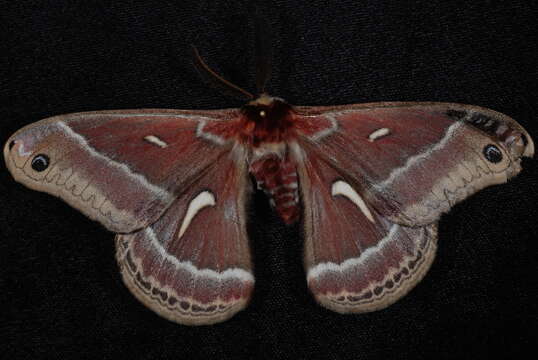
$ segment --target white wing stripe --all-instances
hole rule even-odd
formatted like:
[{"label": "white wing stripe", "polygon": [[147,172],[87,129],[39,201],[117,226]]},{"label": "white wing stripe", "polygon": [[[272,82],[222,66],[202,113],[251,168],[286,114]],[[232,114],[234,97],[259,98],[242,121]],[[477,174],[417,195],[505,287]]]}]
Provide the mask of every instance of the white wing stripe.
[{"label": "white wing stripe", "polygon": [[343,272],[352,267],[360,265],[367,261],[372,255],[379,254],[382,249],[391,241],[399,229],[399,225],[393,224],[388,233],[377,245],[368,248],[358,257],[348,259],[339,264],[332,262],[328,262],[320,263],[309,269],[307,275],[307,279],[317,278],[325,273],[330,271],[339,272]]},{"label": "white wing stripe", "polygon": [[391,171],[390,175],[383,181],[377,184],[374,184],[374,187],[381,191],[391,185],[394,181],[397,178],[414,166],[430,156],[431,154],[444,148],[448,142],[454,135],[461,126],[464,126],[463,122],[457,121],[448,128],[443,138],[437,143],[423,152],[414,156],[408,158],[406,162],[403,166],[397,168]]},{"label": "white wing stripe", "polygon": [[171,193],[156,185],[152,184],[141,174],[134,173],[126,164],[116,161],[100,153],[92,147],[84,137],[76,132],[64,122],[60,121],[56,124],[64,133],[75,140],[77,142],[92,156],[106,161],[108,164],[121,170],[128,176],[139,182],[142,186],[159,195],[165,202],[171,201],[175,198]]},{"label": "white wing stripe", "polygon": [[183,269],[195,275],[195,276],[206,277],[218,280],[234,279],[238,279],[245,282],[254,282],[254,278],[252,274],[245,270],[240,268],[229,268],[222,272],[218,272],[214,270],[205,268],[206,269],[199,269],[189,261],[180,261],[175,257],[169,254],[163,247],[158,240],[156,235],[152,228],[148,227],[144,231],[151,244],[164,259],[172,263],[177,268]]}]

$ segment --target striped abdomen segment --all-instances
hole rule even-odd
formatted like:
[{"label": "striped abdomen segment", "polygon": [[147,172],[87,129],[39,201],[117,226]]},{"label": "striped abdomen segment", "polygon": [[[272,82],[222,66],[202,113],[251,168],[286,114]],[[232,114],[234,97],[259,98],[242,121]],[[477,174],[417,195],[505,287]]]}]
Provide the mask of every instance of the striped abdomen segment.
[{"label": "striped abdomen segment", "polygon": [[254,162],[250,165],[250,172],[255,177],[258,188],[263,190],[269,198],[270,204],[274,208],[285,223],[291,224],[299,218],[299,214],[298,179],[295,164],[291,162],[288,158],[282,159],[277,155],[271,154],[260,159]]}]

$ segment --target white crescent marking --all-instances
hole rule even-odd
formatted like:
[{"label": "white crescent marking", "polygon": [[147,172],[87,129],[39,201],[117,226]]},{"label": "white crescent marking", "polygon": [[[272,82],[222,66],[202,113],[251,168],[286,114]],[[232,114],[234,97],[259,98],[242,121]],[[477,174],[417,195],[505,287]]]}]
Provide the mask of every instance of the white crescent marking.
[{"label": "white crescent marking", "polygon": [[213,206],[216,204],[214,195],[208,191],[203,191],[196,196],[189,204],[187,211],[180,228],[179,234],[179,238],[181,238],[187,229],[195,215],[203,208],[209,206]]},{"label": "white crescent marking", "polygon": [[339,180],[334,182],[332,186],[332,196],[341,195],[346,197],[354,203],[372,223],[376,223],[370,211],[361,196],[347,183],[343,181]]}]

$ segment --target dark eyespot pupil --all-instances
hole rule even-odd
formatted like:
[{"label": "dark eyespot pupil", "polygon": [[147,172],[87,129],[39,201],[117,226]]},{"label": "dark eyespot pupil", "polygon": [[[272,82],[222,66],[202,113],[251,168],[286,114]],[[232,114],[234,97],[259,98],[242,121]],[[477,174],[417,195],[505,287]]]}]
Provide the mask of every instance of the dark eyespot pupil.
[{"label": "dark eyespot pupil", "polygon": [[44,154],[38,154],[32,159],[31,166],[35,171],[39,172],[43,171],[48,168],[49,164],[50,164],[50,160],[48,156]]},{"label": "dark eyespot pupil", "polygon": [[528,140],[525,134],[521,134],[521,138],[525,147],[528,145]]},{"label": "dark eyespot pupil", "polygon": [[9,144],[9,150],[11,150],[15,144],[15,142],[13,139]]},{"label": "dark eyespot pupil", "polygon": [[493,163],[497,163],[501,161],[503,158],[502,152],[500,150],[497,146],[491,144],[484,147],[483,153],[487,160]]}]

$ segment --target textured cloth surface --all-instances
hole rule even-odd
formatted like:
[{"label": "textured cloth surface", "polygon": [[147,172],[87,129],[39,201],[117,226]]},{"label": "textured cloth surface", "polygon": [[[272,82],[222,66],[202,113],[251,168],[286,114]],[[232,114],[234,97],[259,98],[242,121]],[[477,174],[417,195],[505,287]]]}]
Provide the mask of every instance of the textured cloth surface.
[{"label": "textured cloth surface", "polygon": [[[284,225],[271,210],[263,194],[256,194],[249,215],[257,284],[250,307],[227,322],[211,327],[188,328],[163,320],[139,303],[122,284],[114,257],[113,235],[54,197],[29,190],[14,182],[2,163],[0,171],[0,300],[3,305],[0,326],[1,351],[10,358],[207,358],[297,358],[301,359],[454,358],[533,352],[538,340],[537,257],[538,161],[526,159],[521,175],[505,185],[488,188],[457,206],[440,220],[438,256],[426,277],[409,295],[383,311],[346,317],[318,307],[308,292],[302,262],[301,227]],[[274,57],[270,93],[298,105],[327,105],[381,101],[436,101],[469,103],[491,108],[515,118],[538,140],[536,38],[537,5],[527,1],[418,1],[410,2],[313,0],[309,1],[265,1],[261,10],[272,26]],[[48,116],[87,110],[143,108],[210,109],[241,106],[241,102],[224,96],[201,81],[191,63],[190,44],[195,44],[210,66],[238,84],[254,92],[254,7],[248,1],[56,1],[3,1],[0,5],[0,140],[2,144],[18,128]]]}]

